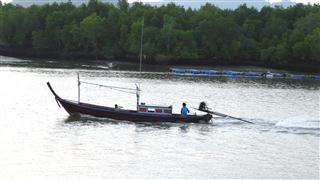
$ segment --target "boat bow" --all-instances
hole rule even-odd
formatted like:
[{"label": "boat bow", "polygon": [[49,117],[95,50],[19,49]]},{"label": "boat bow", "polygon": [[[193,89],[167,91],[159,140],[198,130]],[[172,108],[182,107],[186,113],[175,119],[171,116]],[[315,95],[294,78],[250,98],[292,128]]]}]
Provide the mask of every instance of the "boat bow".
[{"label": "boat bow", "polygon": [[60,108],[61,108],[60,103],[59,99],[60,100],[61,99],[55,92],[51,86],[49,82],[47,82],[47,85],[50,90],[55,97],[55,99],[59,107]]}]

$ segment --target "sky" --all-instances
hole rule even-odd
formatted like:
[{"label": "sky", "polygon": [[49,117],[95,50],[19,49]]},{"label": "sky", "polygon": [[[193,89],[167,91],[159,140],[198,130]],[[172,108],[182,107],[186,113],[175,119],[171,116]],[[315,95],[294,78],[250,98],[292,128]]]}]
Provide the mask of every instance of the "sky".
[{"label": "sky", "polygon": [[[320,0],[292,0],[293,2],[306,3],[306,4],[309,3],[320,3]],[[278,2],[282,0],[269,0],[269,2],[273,3],[274,2]],[[3,2],[7,3],[13,1],[11,0],[0,0]],[[140,0],[143,1],[156,1],[154,0]],[[162,0],[158,0],[160,1]],[[187,0],[183,0],[185,1]]]}]

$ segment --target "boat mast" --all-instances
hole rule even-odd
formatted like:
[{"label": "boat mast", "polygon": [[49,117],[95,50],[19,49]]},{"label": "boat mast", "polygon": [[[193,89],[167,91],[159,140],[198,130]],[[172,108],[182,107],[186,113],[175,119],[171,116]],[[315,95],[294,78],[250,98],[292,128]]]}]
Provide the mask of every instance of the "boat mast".
[{"label": "boat mast", "polygon": [[139,103],[140,99],[140,89],[138,85],[136,84],[135,83],[136,87],[136,91],[137,103],[137,111],[139,111],[139,107],[140,101]]},{"label": "boat mast", "polygon": [[143,46],[143,34],[144,22],[144,18],[143,16],[142,23],[141,37],[140,52],[140,68],[139,69],[141,74],[142,68],[142,60]]},{"label": "boat mast", "polygon": [[80,102],[80,83],[81,85],[80,80],[79,73],[77,73],[78,85],[78,105]]}]

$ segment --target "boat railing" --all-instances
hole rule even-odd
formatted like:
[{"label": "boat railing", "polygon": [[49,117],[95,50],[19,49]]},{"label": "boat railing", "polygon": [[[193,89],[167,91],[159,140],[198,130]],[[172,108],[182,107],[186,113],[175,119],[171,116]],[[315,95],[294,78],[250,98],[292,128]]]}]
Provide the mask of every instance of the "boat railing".
[{"label": "boat railing", "polygon": [[164,106],[150,105],[140,104],[138,107],[138,112],[143,113],[159,113],[172,114],[172,106]]}]

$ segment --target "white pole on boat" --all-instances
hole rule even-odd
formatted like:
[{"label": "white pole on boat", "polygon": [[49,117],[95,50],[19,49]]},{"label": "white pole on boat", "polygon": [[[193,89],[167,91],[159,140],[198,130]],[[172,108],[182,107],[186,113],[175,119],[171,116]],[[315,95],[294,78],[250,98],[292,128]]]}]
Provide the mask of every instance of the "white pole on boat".
[{"label": "white pole on boat", "polygon": [[136,84],[135,83],[136,87],[136,91],[137,101],[137,111],[139,111],[139,107],[140,95],[140,89],[138,85]]},{"label": "white pole on boat", "polygon": [[80,102],[80,83],[81,85],[80,80],[79,73],[77,73],[78,85],[78,105]]},{"label": "white pole on boat", "polygon": [[143,16],[142,23],[141,37],[141,41],[140,54],[140,68],[139,69],[141,74],[142,68],[142,62],[143,48],[143,34],[144,22],[144,18]]}]

